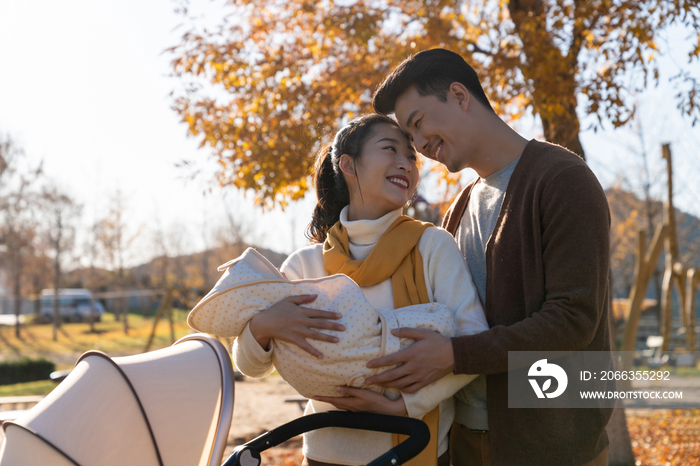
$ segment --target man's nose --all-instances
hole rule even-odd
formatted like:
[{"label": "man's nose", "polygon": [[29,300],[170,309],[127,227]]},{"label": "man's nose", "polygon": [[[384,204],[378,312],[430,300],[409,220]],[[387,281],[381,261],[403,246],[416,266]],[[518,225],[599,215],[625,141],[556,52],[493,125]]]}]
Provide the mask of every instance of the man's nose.
[{"label": "man's nose", "polygon": [[416,135],[413,140],[414,146],[420,153],[426,156],[430,155],[429,154],[429,151],[428,146],[429,140],[419,135]]}]

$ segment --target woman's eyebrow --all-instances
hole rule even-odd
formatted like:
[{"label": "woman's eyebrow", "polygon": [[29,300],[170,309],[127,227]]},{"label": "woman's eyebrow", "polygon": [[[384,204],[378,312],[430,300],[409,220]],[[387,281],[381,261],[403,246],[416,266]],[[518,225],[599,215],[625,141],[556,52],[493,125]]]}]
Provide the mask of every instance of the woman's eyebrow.
[{"label": "woman's eyebrow", "polygon": [[386,137],[376,141],[377,144],[381,142],[386,141],[392,142],[396,144],[400,143],[397,140],[393,138]]}]

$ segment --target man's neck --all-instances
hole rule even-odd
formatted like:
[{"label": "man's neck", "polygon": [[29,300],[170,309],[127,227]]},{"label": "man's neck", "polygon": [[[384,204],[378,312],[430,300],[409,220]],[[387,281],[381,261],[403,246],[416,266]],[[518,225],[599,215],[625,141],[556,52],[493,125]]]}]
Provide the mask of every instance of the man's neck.
[{"label": "man's neck", "polygon": [[482,140],[489,141],[482,146],[478,159],[474,160],[470,168],[474,169],[480,178],[485,178],[502,169],[509,165],[521,156],[528,141],[517,133],[504,122],[500,118],[496,117],[494,122],[485,129],[486,134]]}]

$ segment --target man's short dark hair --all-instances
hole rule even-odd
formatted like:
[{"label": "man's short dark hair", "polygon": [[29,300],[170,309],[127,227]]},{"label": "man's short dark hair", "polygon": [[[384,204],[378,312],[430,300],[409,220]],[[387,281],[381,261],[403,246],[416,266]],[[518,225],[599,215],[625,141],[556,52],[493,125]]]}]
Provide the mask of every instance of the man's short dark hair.
[{"label": "man's short dark hair", "polygon": [[382,83],[373,96],[373,108],[378,113],[387,115],[394,112],[397,99],[413,85],[420,96],[433,95],[444,102],[450,85],[455,82],[463,84],[474,98],[487,108],[494,111],[484,92],[475,70],[458,54],[445,49],[436,48],[422,51],[404,60]]}]

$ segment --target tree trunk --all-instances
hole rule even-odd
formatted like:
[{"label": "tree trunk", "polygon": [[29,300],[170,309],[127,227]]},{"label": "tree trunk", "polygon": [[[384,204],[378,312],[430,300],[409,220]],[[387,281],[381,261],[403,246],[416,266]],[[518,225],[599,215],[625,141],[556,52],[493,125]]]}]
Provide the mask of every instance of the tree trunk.
[{"label": "tree trunk", "polygon": [[34,302],[34,315],[35,319],[39,319],[41,314],[41,300],[40,295],[35,295]]},{"label": "tree trunk", "polygon": [[585,154],[580,141],[579,136],[580,127],[576,113],[576,107],[569,107],[562,115],[558,115],[550,119],[543,117],[543,112],[539,112],[541,117],[544,130],[545,139],[550,142],[563,146],[576,154],[585,160]]},{"label": "tree trunk", "polygon": [[[606,427],[606,431],[609,438],[608,462],[609,466],[635,466],[635,460],[627,425],[624,407],[616,407]],[[616,329],[613,315],[609,312],[608,321],[610,332],[611,347],[613,351],[617,350],[616,337]],[[612,292],[610,294],[610,304],[612,304]],[[610,276],[611,288],[612,291],[612,276]],[[615,367],[615,371],[621,368]]]},{"label": "tree trunk", "polygon": [[89,317],[90,331],[91,333],[95,333],[95,325],[94,327],[95,319],[95,311],[94,298],[91,294],[90,301],[90,313]]},{"label": "tree trunk", "polygon": [[[534,111],[541,119],[546,140],[565,147],[586,160],[579,136],[580,127],[576,111],[577,103],[577,85],[576,78],[578,47],[575,42],[571,46],[566,56],[554,43],[546,28],[546,14],[543,0],[512,0],[508,5],[510,15],[514,23],[516,32],[521,40],[527,61],[524,65],[520,67],[526,80],[538,83],[533,92],[532,103]],[[544,65],[549,70],[545,73],[541,72]]]},{"label": "tree trunk", "polygon": [[120,300],[121,313],[123,317],[123,322],[124,334],[127,335],[129,334],[128,316],[129,308],[128,298],[124,295]]},{"label": "tree trunk", "polygon": [[53,341],[57,341],[58,328],[60,325],[60,300],[59,289],[54,282],[54,305],[53,328]]},{"label": "tree trunk", "polygon": [[22,301],[21,294],[21,275],[15,277],[14,284],[14,311],[16,319],[15,326],[15,334],[17,339],[21,339],[20,328],[20,318]]},{"label": "tree trunk", "polygon": [[168,309],[168,313],[170,330],[171,340],[171,344],[174,344],[175,340],[174,322],[173,317],[173,308],[171,305]]},{"label": "tree trunk", "polygon": [[614,410],[611,418],[606,427],[606,431],[610,440],[608,455],[608,462],[609,466],[634,466],[635,462],[634,453],[632,449],[628,430],[626,422],[626,416],[624,408],[617,406]]}]

